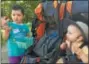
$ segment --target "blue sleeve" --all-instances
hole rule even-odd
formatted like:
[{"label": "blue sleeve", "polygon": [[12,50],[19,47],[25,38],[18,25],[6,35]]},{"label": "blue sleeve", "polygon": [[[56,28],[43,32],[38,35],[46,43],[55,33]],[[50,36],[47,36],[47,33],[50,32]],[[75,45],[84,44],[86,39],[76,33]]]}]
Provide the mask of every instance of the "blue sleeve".
[{"label": "blue sleeve", "polygon": [[29,33],[30,32],[29,28],[30,27],[26,25],[25,30],[26,28],[26,33]]},{"label": "blue sleeve", "polygon": [[7,24],[10,28],[12,24],[12,23],[10,20],[8,23],[7,21]]}]

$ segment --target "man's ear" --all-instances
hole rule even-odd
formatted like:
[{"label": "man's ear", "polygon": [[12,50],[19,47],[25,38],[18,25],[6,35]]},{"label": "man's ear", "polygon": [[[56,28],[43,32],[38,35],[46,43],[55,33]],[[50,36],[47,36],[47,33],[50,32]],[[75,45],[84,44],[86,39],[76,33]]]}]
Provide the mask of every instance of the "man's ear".
[{"label": "man's ear", "polygon": [[84,39],[82,38],[84,37],[80,36],[77,38],[77,42],[82,41]]}]

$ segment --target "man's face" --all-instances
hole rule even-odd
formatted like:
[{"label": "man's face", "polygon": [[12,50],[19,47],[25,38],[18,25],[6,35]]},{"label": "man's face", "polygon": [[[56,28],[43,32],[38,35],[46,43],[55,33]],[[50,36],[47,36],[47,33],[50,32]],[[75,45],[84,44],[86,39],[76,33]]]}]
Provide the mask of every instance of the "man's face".
[{"label": "man's face", "polygon": [[17,23],[22,23],[23,18],[23,14],[22,14],[21,10],[12,10],[11,16],[13,21],[15,21]]},{"label": "man's face", "polygon": [[73,25],[69,25],[71,26],[68,26],[67,33],[66,35],[68,40],[71,42],[73,42],[77,40],[81,34],[78,28]]}]

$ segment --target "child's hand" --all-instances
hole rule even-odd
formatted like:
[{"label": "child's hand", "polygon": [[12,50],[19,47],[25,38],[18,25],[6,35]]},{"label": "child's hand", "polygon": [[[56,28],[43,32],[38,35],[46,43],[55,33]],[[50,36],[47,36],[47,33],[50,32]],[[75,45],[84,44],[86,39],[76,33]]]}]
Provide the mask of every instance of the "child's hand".
[{"label": "child's hand", "polygon": [[10,29],[7,24],[7,22],[10,20],[6,17],[7,16],[1,18],[1,24],[2,28],[8,31],[10,31]]},{"label": "child's hand", "polygon": [[64,50],[67,48],[67,44],[63,42],[60,46],[61,49]]},{"label": "child's hand", "polygon": [[70,46],[71,42],[67,40],[64,42],[66,43],[68,48],[70,48],[71,44]]},{"label": "child's hand", "polygon": [[3,29],[7,31],[8,32],[12,29],[8,26],[3,26]]},{"label": "child's hand", "polygon": [[72,49],[74,52],[75,53],[79,56],[80,54],[81,56],[82,48],[81,50],[77,44],[75,45],[76,44],[72,45]]},{"label": "child's hand", "polygon": [[10,20],[6,17],[2,17],[1,20],[1,24],[2,28],[5,26],[7,26],[7,22]]},{"label": "child's hand", "polygon": [[79,57],[81,54],[82,56],[82,50],[83,49],[79,48],[79,45],[75,43],[72,44],[72,49],[71,50]]},{"label": "child's hand", "polygon": [[72,45],[74,53],[76,54],[78,59],[81,59],[84,63],[88,63],[88,48],[87,48],[87,52],[84,52],[86,49],[84,50],[80,48],[79,47],[78,45],[74,45],[73,47]]},{"label": "child's hand", "polygon": [[61,44],[60,47],[62,50],[65,50],[67,47],[70,48],[70,42],[67,40]]}]

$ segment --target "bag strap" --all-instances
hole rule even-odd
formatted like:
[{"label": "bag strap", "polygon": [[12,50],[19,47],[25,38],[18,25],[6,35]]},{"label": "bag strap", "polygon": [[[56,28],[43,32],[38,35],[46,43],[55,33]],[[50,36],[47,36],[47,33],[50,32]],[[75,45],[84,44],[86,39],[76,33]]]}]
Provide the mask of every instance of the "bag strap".
[{"label": "bag strap", "polygon": [[43,10],[42,6],[43,8],[42,3],[43,2],[39,3],[37,7],[35,9],[35,13],[38,19],[42,22],[44,22],[45,21],[43,17],[42,10],[43,12]]},{"label": "bag strap", "polygon": [[32,22],[32,30],[31,28],[32,36],[35,37],[36,35],[36,29],[34,28],[36,28],[38,24],[38,20],[35,14],[33,21]]},{"label": "bag strap", "polygon": [[67,12],[71,15],[69,16],[72,16],[72,7],[73,1],[69,1],[67,2],[66,3],[66,8]]},{"label": "bag strap", "polygon": [[[59,13],[59,19],[58,17],[59,21],[59,28],[60,26],[59,32],[62,38],[63,38],[64,33],[65,33],[63,29],[65,28],[63,26],[64,22],[61,22],[66,18],[71,18],[72,20],[72,1],[63,1],[65,2],[60,1],[60,7],[58,7],[58,13],[59,11],[58,15]],[[61,3],[62,3],[62,4],[61,5]],[[64,14],[61,14],[62,13]]]},{"label": "bag strap", "polygon": [[[63,4],[63,2],[61,1],[60,4],[58,4],[58,11],[59,13],[58,13],[58,17],[60,17],[60,11],[64,10],[63,12],[64,12],[65,15],[62,16],[66,17],[66,4]],[[59,55],[61,55],[61,53],[63,54],[65,51],[61,51],[59,52],[59,45],[57,45],[57,47],[55,48],[55,52],[53,58],[54,58],[54,62],[56,62],[56,60],[57,60]],[[63,41],[65,34],[64,32],[61,32],[62,29],[63,29],[63,22],[62,22],[62,19],[58,18],[59,21],[59,27],[61,27],[61,29],[59,28],[60,29],[59,32],[60,34],[63,34],[61,36],[60,42],[63,42]],[[64,7],[62,8],[62,10],[61,10],[62,4]],[[63,9],[64,8],[64,9]],[[60,32],[61,32],[61,33]],[[60,43],[61,44],[61,43]],[[65,55],[65,54],[64,55]]]},{"label": "bag strap", "polygon": [[[65,33],[63,31],[64,28],[63,28],[63,22],[62,22],[64,18],[66,17],[66,3],[60,2],[60,5],[58,5],[58,11],[59,13],[58,13],[59,15],[58,15],[59,18],[58,19],[59,20],[59,34],[61,38],[63,38],[63,34]],[[63,14],[60,13],[63,13]],[[64,7],[62,8],[62,7]],[[62,12],[62,11],[64,11]],[[64,8],[64,9],[63,9]],[[62,16],[61,16],[62,15]]]}]

